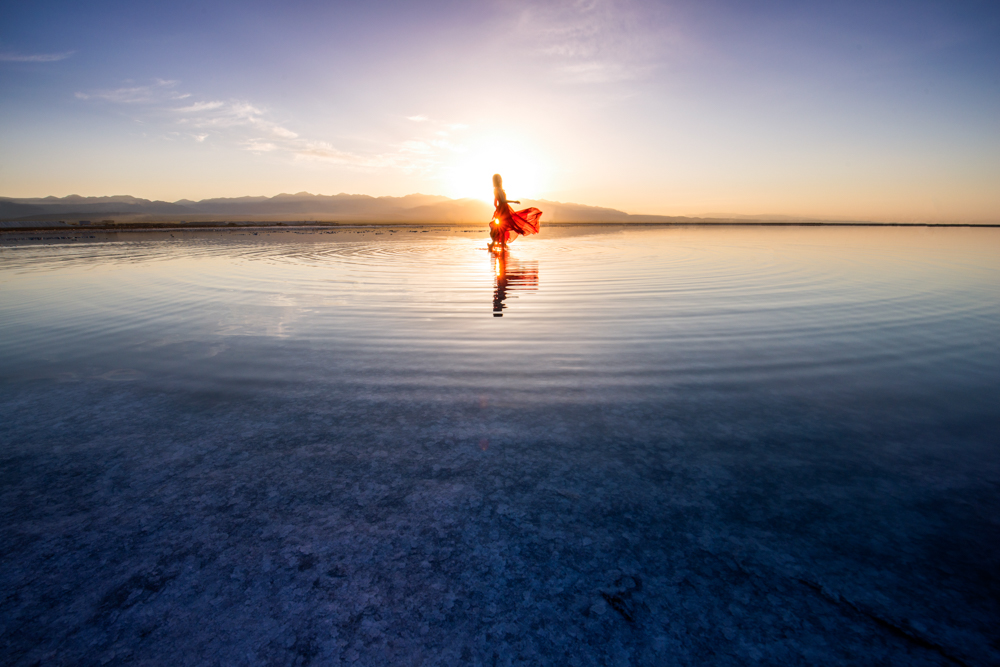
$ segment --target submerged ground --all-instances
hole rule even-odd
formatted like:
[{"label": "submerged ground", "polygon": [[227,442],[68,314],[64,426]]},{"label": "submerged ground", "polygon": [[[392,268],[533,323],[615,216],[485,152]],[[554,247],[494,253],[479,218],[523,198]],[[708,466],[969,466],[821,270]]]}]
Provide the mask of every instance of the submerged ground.
[{"label": "submerged ground", "polygon": [[566,228],[517,242],[502,263],[485,252],[482,232],[401,229],[125,234],[38,241],[5,236],[0,255],[0,650],[9,664],[811,664],[986,665],[1000,662],[1000,515],[998,430],[1000,230],[652,228]]}]

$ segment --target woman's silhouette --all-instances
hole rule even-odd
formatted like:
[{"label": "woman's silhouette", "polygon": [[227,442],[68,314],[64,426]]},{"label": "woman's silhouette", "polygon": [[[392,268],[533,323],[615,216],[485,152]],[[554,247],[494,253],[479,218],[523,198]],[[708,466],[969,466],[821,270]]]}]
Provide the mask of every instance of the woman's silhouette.
[{"label": "woman's silhouette", "polygon": [[514,202],[519,205],[520,201],[508,202],[502,186],[502,177],[498,174],[493,174],[495,214],[490,223],[490,249],[505,248],[508,242],[514,239],[518,235],[526,235],[539,233],[541,211],[534,207],[516,211],[512,210],[509,204]]}]

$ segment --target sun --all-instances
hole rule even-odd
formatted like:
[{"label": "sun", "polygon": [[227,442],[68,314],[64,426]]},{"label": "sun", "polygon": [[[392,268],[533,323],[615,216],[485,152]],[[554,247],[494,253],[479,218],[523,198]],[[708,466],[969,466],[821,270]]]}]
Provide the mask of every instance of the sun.
[{"label": "sun", "polygon": [[455,160],[445,168],[443,175],[445,194],[453,198],[472,198],[492,202],[492,177],[495,172],[502,175],[505,190],[510,198],[535,198],[545,191],[546,164],[535,152],[518,141],[505,137],[489,137],[469,144],[466,150],[457,154]]}]

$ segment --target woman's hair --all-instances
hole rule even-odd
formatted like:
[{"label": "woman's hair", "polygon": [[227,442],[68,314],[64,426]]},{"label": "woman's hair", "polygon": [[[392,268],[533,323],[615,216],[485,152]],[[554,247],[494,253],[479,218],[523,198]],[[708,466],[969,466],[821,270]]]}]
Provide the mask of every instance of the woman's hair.
[{"label": "woman's hair", "polygon": [[492,180],[494,188],[502,188],[502,179],[500,174],[493,174]]}]

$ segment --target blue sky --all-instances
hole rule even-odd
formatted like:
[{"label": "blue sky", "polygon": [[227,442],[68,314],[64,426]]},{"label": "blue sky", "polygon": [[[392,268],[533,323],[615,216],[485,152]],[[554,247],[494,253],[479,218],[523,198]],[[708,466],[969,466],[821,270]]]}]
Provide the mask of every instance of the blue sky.
[{"label": "blue sky", "polygon": [[0,196],[131,194],[167,200],[298,192],[400,195],[413,192],[489,198],[491,173],[501,171],[511,196],[540,197],[660,214],[777,214],[886,220],[1000,221],[1000,6],[995,2],[588,2],[147,3],[69,2],[4,3],[0,25]]}]

